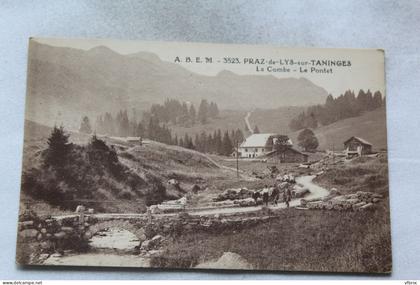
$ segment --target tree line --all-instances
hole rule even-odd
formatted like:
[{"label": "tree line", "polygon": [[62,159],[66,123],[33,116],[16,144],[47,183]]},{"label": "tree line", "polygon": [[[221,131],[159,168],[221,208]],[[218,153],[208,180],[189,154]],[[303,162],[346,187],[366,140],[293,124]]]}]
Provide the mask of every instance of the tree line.
[{"label": "tree line", "polygon": [[150,109],[150,116],[153,116],[157,118],[162,122],[166,123],[170,123],[174,125],[179,125],[187,127],[191,127],[197,123],[205,124],[212,118],[217,118],[219,115],[219,110],[217,104],[213,102],[209,103],[206,99],[202,99],[197,111],[193,103],[181,102],[175,99],[168,99],[162,104],[153,104]]},{"label": "tree line", "polygon": [[223,132],[219,129],[212,133],[203,131],[199,134],[196,134],[194,138],[186,134],[182,137],[179,138],[175,136],[173,144],[181,146],[189,149],[193,149],[205,153],[211,153],[228,156],[232,154],[236,146],[243,142],[245,138],[243,133],[240,129],[228,131],[227,130]]},{"label": "tree line", "polygon": [[385,105],[385,100],[380,91],[376,91],[373,95],[369,89],[367,92],[361,89],[356,97],[354,91],[348,90],[336,98],[329,94],[324,105],[316,105],[308,107],[306,111],[302,112],[289,123],[290,129],[294,131],[309,128],[314,129],[321,125],[328,125],[342,119],[359,116],[364,112],[374,110]]},{"label": "tree line", "polygon": [[[244,140],[244,133],[239,129],[222,132],[220,129],[213,132],[207,132],[203,131],[199,134],[191,136],[186,133],[184,136],[173,135],[171,130],[167,123],[161,121],[157,115],[147,116],[146,114],[140,122],[136,122],[135,119],[129,120],[128,115],[126,110],[120,110],[114,118],[111,113],[105,113],[97,118],[95,132],[99,134],[106,134],[112,136],[118,136],[125,137],[129,136],[140,137],[171,145],[176,145],[190,149],[193,149],[205,153],[213,153],[221,155],[230,155],[234,150],[235,144],[241,144]],[[91,127],[89,118],[85,116],[81,120],[80,132],[89,134],[93,132]],[[145,121],[147,117],[148,122]]]}]

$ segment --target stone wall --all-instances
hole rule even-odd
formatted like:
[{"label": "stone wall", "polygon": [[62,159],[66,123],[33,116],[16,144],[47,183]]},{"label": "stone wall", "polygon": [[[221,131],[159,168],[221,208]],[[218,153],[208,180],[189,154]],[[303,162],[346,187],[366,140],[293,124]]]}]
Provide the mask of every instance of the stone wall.
[{"label": "stone wall", "polygon": [[59,219],[49,218],[40,218],[33,214],[24,214],[20,216],[18,227],[18,238],[19,242],[38,242],[42,253],[60,252],[68,249],[81,250],[88,247],[88,240],[92,237],[92,233],[90,230],[90,224],[95,221],[95,217],[88,216],[83,214]]}]

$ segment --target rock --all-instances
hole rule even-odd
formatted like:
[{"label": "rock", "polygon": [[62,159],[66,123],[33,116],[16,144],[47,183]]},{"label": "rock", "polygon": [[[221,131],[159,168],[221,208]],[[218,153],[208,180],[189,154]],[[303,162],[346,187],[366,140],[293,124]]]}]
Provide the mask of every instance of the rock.
[{"label": "rock", "polygon": [[224,252],[222,256],[216,261],[210,262],[205,262],[200,264],[196,266],[196,268],[209,269],[233,269],[252,270],[253,266],[245,259],[239,255],[235,253],[231,252]]},{"label": "rock", "polygon": [[35,239],[37,237],[38,233],[39,232],[35,229],[26,229],[24,230],[19,232],[19,236],[24,239]]},{"label": "rock", "polygon": [[39,242],[40,241],[44,238],[43,237],[42,233],[38,233],[36,238]]},{"label": "rock", "polygon": [[69,234],[73,232],[74,230],[74,228],[70,227],[61,227],[61,231],[62,231]]},{"label": "rock", "polygon": [[141,245],[140,249],[143,250],[149,250],[152,246],[152,241],[150,240],[146,240],[142,242]]},{"label": "rock", "polygon": [[333,195],[340,195],[340,192],[335,188],[333,188],[330,190],[330,194]]},{"label": "rock", "polygon": [[50,257],[50,254],[46,253],[41,254],[39,255],[39,259],[44,260],[45,260]]},{"label": "rock", "polygon": [[93,208],[89,208],[87,211],[88,214],[94,214],[94,209]]},{"label": "rock", "polygon": [[194,184],[191,189],[191,192],[196,193],[200,191],[201,190],[200,186],[199,186],[196,184]]},{"label": "rock", "polygon": [[87,209],[82,205],[78,205],[76,208],[75,213],[82,213]]},{"label": "rock", "polygon": [[91,239],[92,237],[93,236],[91,231],[86,231],[83,236],[84,239],[87,240]]},{"label": "rock", "polygon": [[255,200],[252,198],[245,198],[247,199],[236,200],[235,203],[238,204],[242,207],[255,206],[256,204]]},{"label": "rock", "polygon": [[158,205],[153,205],[149,207],[151,214],[159,214],[163,212],[161,209],[159,209]]},{"label": "rock", "polygon": [[138,238],[140,242],[140,243],[146,240],[147,240],[147,238],[145,234],[142,234],[138,236]]},{"label": "rock", "polygon": [[22,227],[26,229],[31,228],[33,227],[34,223],[33,221],[23,221],[25,222],[21,222]]},{"label": "rock", "polygon": [[52,253],[51,257],[58,258],[64,256],[60,253],[57,252],[53,254]]},{"label": "rock", "polygon": [[52,242],[50,241],[44,241],[40,243],[41,248],[44,250],[48,250],[52,248],[53,246]]},{"label": "rock", "polygon": [[43,234],[47,234],[47,229],[43,228],[41,228],[40,232]]},{"label": "rock", "polygon": [[59,232],[54,234],[54,237],[57,239],[64,239],[62,238],[66,237],[67,234],[63,231],[61,231]]},{"label": "rock", "polygon": [[175,179],[169,179],[168,182],[168,184],[176,186],[179,185],[179,181]]},{"label": "rock", "polygon": [[151,256],[158,256],[162,255],[164,251],[162,250],[150,250],[149,252],[148,250],[148,255]]},{"label": "rock", "polygon": [[157,235],[152,238],[153,243],[159,243],[163,240],[163,236],[159,235]]}]

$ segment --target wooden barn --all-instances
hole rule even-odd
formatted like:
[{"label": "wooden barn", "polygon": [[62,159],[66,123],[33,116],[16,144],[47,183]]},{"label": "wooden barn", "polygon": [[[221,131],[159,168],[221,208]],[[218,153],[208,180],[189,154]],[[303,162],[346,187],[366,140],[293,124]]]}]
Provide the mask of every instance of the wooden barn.
[{"label": "wooden barn", "polygon": [[308,162],[308,155],[299,151],[292,147],[288,147],[283,151],[274,151],[266,155],[267,158],[269,162],[292,163],[303,163]]},{"label": "wooden barn", "polygon": [[372,144],[363,139],[359,137],[353,136],[344,142],[344,151],[347,157],[348,156],[352,156],[356,155],[360,156],[372,153]]}]

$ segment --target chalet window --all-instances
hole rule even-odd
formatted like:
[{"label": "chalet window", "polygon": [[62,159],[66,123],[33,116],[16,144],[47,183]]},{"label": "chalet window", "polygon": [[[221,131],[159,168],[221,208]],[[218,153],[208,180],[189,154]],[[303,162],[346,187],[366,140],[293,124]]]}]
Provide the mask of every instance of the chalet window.
[{"label": "chalet window", "polygon": [[254,148],[256,149],[253,151],[258,152],[258,148]]}]

